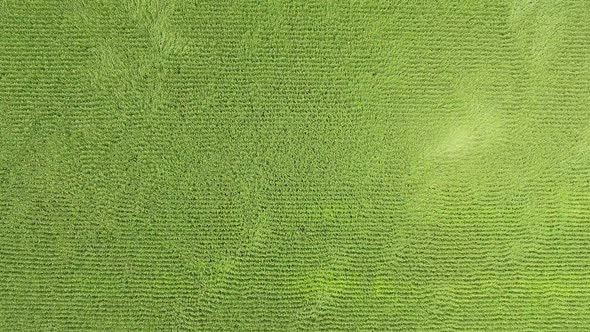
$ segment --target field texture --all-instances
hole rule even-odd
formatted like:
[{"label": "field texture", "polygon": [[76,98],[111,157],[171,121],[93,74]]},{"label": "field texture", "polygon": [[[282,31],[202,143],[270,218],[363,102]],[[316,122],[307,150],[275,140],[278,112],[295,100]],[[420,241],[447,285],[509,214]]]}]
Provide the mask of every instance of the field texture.
[{"label": "field texture", "polygon": [[174,331],[569,331],[590,329],[590,1],[476,1],[176,0],[0,0],[0,331],[133,330]]}]

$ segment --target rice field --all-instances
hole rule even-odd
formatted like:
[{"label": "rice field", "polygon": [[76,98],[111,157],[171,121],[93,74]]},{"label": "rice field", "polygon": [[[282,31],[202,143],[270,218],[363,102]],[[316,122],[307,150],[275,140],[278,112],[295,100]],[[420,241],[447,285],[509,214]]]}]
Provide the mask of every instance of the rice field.
[{"label": "rice field", "polygon": [[0,331],[584,331],[590,327],[590,5],[584,1],[539,1],[210,0],[0,0]]}]

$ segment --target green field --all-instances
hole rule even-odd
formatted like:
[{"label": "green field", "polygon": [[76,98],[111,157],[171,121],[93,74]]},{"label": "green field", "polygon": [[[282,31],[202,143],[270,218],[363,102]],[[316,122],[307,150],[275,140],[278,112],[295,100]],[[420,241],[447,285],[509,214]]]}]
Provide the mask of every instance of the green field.
[{"label": "green field", "polygon": [[586,331],[590,329],[590,1],[497,1],[221,0],[0,0],[0,331],[478,331]]}]

